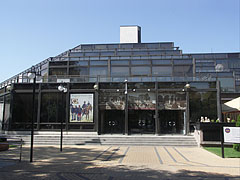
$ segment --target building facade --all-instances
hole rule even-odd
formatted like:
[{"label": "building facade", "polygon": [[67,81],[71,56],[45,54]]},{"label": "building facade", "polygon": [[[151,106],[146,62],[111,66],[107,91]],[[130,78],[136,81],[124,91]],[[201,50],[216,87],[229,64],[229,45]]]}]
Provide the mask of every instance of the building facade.
[{"label": "building facade", "polygon": [[[216,53],[184,54],[173,42],[155,43],[140,43],[140,26],[135,30],[137,42],[128,42],[116,44],[92,44],[80,45],[57,56],[49,58],[9,79],[0,84],[0,128],[4,131],[25,131],[31,129],[32,115],[34,113],[34,129],[41,131],[58,131],[61,127],[61,121],[66,131],[96,132],[100,134],[174,134],[187,134],[193,129],[192,124],[199,121],[201,117],[207,117],[214,120],[218,118],[222,121],[221,103],[239,96],[240,90],[240,53]],[[37,73],[36,83],[27,75],[33,71]],[[60,85],[66,88],[65,92],[58,91]],[[33,107],[33,89],[35,89],[35,101]],[[122,37],[125,42],[127,38]],[[125,32],[121,34],[129,34]]]}]

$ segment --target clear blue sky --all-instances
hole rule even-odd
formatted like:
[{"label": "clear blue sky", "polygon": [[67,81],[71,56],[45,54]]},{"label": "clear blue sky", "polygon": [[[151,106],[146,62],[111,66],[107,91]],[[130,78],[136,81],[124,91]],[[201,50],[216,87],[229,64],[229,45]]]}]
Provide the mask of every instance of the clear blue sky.
[{"label": "clear blue sky", "polygon": [[158,42],[171,41],[175,42],[175,46],[179,46],[185,53],[189,52],[193,53],[204,52],[240,52],[240,31],[239,27],[240,15],[240,4],[239,0],[0,0],[0,60],[1,64],[0,77],[0,82],[5,80],[49,57],[55,56],[63,52],[80,44],[91,43],[119,43],[120,25],[138,25],[142,27],[142,42]]}]

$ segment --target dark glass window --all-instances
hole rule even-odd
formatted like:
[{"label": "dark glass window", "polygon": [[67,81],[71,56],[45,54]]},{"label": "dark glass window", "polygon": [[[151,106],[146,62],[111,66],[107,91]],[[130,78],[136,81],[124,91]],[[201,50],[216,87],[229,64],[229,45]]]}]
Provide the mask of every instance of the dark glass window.
[{"label": "dark glass window", "polygon": [[129,76],[129,67],[111,67],[111,76],[119,76],[117,75],[122,76]]},{"label": "dark glass window", "polygon": [[150,75],[151,73],[151,68],[146,66],[141,66],[137,67],[131,67],[131,71],[132,75]]},{"label": "dark glass window", "polygon": [[69,74],[72,75],[88,75],[88,68],[86,67],[73,67],[75,68],[70,68],[69,70]]},{"label": "dark glass window", "polygon": [[8,130],[9,126],[10,116],[10,109],[11,97],[12,96],[9,95],[5,96],[5,106],[4,110],[3,123],[3,130]]},{"label": "dark glass window", "polygon": [[162,60],[158,59],[160,60],[152,60],[152,64],[155,65],[169,64],[170,65],[171,64],[171,60]]},{"label": "dark glass window", "polygon": [[[63,118],[65,117],[66,101],[66,96],[64,93],[63,102],[62,99],[62,94],[60,93],[42,93],[41,109],[40,122],[43,123],[59,123],[61,122],[61,118]],[[62,108],[62,107],[62,102],[64,106],[64,108]]]},{"label": "dark glass window", "polygon": [[132,60],[131,63],[133,65],[149,65],[150,63],[150,61],[148,60]]},{"label": "dark glass window", "polygon": [[49,62],[49,66],[66,66],[67,65],[67,61],[58,61],[54,62]]},{"label": "dark glass window", "polygon": [[88,61],[72,61],[71,60],[70,65],[79,66],[88,66]]},{"label": "dark glass window", "polygon": [[123,60],[112,60],[111,63],[111,65],[129,65],[129,61]]},{"label": "dark glass window", "polygon": [[191,59],[189,60],[174,60],[174,64],[192,64],[192,60]]},{"label": "dark glass window", "polygon": [[211,121],[212,119],[216,120],[217,118],[217,101],[216,92],[190,92],[190,121],[193,122],[199,122],[202,116],[203,118],[208,117]]},{"label": "dark glass window", "polygon": [[153,66],[152,69],[152,73],[153,75],[164,76],[172,76],[172,67],[170,66]]},{"label": "dark glass window", "polygon": [[4,97],[0,97],[0,129],[2,129],[3,115],[4,99]]},{"label": "dark glass window", "polygon": [[65,68],[53,68],[49,69],[49,75],[67,75],[67,69]]},{"label": "dark glass window", "polygon": [[107,76],[108,74],[108,68],[106,67],[90,67],[90,75],[93,76],[99,76],[97,75],[103,76]]},{"label": "dark glass window", "polygon": [[107,61],[103,61],[97,60],[99,61],[90,61],[90,65],[107,65],[109,63]]},{"label": "dark glass window", "polygon": [[180,76],[181,77],[188,76],[192,76],[193,72],[192,70],[192,66],[174,66],[173,68],[173,72],[175,77]]},{"label": "dark glass window", "polygon": [[[13,123],[30,123],[32,120],[32,110],[33,112],[32,105],[32,93],[21,94],[17,93],[15,95],[14,93],[13,110]],[[38,96],[36,93],[35,98],[35,123],[37,120],[37,106],[38,102],[37,98]]]}]

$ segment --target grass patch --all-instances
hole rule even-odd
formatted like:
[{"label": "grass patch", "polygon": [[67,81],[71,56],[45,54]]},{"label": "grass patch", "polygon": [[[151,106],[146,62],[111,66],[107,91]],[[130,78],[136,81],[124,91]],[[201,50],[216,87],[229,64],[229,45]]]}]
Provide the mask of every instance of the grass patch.
[{"label": "grass patch", "polygon": [[[224,157],[227,158],[240,158],[240,152],[235,150],[231,147],[224,147]],[[204,149],[217,155],[221,157],[222,157],[221,147],[204,147]]]},{"label": "grass patch", "polygon": [[9,148],[13,148],[17,147],[17,145],[9,145]]}]

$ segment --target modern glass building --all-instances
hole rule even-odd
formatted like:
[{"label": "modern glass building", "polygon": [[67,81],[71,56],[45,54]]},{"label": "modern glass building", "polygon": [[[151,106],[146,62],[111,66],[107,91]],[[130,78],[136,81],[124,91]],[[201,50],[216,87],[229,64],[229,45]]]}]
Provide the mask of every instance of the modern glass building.
[{"label": "modern glass building", "polygon": [[[199,121],[201,116],[216,120],[218,117],[222,122],[221,104],[240,95],[240,52],[234,53],[216,53],[184,54],[179,47],[175,47],[173,42],[153,43],[141,43],[140,26],[123,26],[121,30],[122,36],[129,36],[123,31],[133,31],[132,36],[136,34],[136,38],[121,37],[122,42],[118,44],[83,44],[69,50],[55,57],[51,57],[5,81],[0,84],[0,129],[4,131],[26,131],[31,129],[32,114],[34,109],[34,129],[40,131],[58,131],[61,127],[62,120],[65,131],[95,132],[99,134],[167,134],[171,133],[185,134],[191,131],[192,124]],[[37,72],[36,83],[27,75],[31,72]],[[35,89],[35,102],[33,107],[33,89]],[[60,85],[65,88],[65,92],[59,90],[63,89]]]}]

